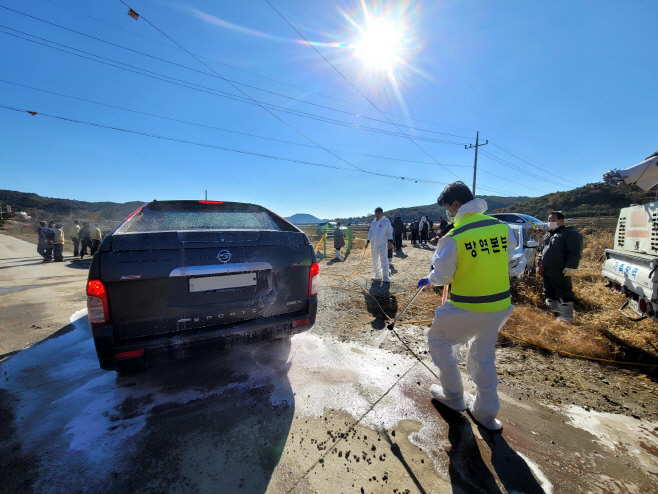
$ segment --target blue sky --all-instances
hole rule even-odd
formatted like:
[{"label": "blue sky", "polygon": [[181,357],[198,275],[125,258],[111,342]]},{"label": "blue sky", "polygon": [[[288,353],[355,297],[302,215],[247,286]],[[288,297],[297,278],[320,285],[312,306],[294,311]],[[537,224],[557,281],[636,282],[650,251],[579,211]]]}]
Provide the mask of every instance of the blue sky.
[{"label": "blue sky", "polygon": [[[460,179],[472,185],[474,151],[463,146],[474,143],[476,130],[489,144],[479,149],[477,195],[540,195],[599,181],[606,170],[631,166],[658,149],[658,98],[657,1],[575,1],[442,1],[396,2],[281,0],[210,1],[124,0],[142,17],[132,20],[122,0],[0,0],[0,105],[26,111],[0,108],[0,188],[87,201],[202,199],[207,188],[209,199],[258,203],[286,216],[303,211],[324,218],[370,214],[376,205],[386,209],[433,203],[445,184]],[[363,49],[374,33],[384,31],[384,41],[375,41],[376,54]]]}]

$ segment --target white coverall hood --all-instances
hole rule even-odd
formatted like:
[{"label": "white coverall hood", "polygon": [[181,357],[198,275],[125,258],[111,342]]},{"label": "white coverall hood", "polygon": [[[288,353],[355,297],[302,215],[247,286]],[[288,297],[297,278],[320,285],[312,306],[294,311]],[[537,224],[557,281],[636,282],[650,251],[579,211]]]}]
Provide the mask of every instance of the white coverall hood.
[{"label": "white coverall hood", "polygon": [[454,222],[456,223],[462,219],[465,214],[472,213],[485,213],[488,207],[486,200],[480,198],[476,198],[464,204],[458,209]]}]

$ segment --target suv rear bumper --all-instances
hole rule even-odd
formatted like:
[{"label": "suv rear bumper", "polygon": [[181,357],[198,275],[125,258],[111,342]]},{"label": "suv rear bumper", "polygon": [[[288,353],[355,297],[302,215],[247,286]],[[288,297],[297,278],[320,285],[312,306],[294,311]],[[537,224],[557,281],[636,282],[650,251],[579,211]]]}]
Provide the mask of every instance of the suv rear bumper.
[{"label": "suv rear bumper", "polygon": [[[302,311],[266,318],[262,318],[237,324],[175,334],[170,336],[159,336],[151,338],[143,338],[127,341],[116,341],[114,337],[114,329],[112,324],[91,325],[93,337],[101,369],[116,370],[121,362],[141,360],[143,364],[186,357],[192,355],[194,351],[212,348],[216,350],[228,347],[272,339],[284,338],[310,329],[315,322],[317,310],[317,297],[309,297],[306,311]],[[114,360],[116,354],[144,349],[144,356],[135,358]],[[295,327],[293,323],[307,319],[309,323]]]}]

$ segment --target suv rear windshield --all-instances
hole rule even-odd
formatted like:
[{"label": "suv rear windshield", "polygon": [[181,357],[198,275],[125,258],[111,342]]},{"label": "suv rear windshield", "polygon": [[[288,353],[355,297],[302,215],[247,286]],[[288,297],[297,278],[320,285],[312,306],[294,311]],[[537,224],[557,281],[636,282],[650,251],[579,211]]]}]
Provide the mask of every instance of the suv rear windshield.
[{"label": "suv rear windshield", "polygon": [[135,233],[169,231],[202,230],[232,230],[241,229],[256,230],[297,231],[291,224],[271,213],[264,208],[251,204],[235,203],[229,202],[215,203],[196,201],[159,201],[147,204],[143,209],[121,227],[117,233]]}]

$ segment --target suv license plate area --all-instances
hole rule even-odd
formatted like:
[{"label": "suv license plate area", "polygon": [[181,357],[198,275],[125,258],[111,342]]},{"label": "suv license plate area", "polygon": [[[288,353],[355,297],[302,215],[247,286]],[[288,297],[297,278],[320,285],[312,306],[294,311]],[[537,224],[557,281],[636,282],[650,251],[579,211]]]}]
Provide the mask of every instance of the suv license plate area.
[{"label": "suv license plate area", "polygon": [[252,286],[256,286],[257,282],[257,273],[243,273],[245,274],[240,274],[206,277],[193,277],[189,279],[189,288],[190,292],[199,292],[233,288],[238,288]]}]

